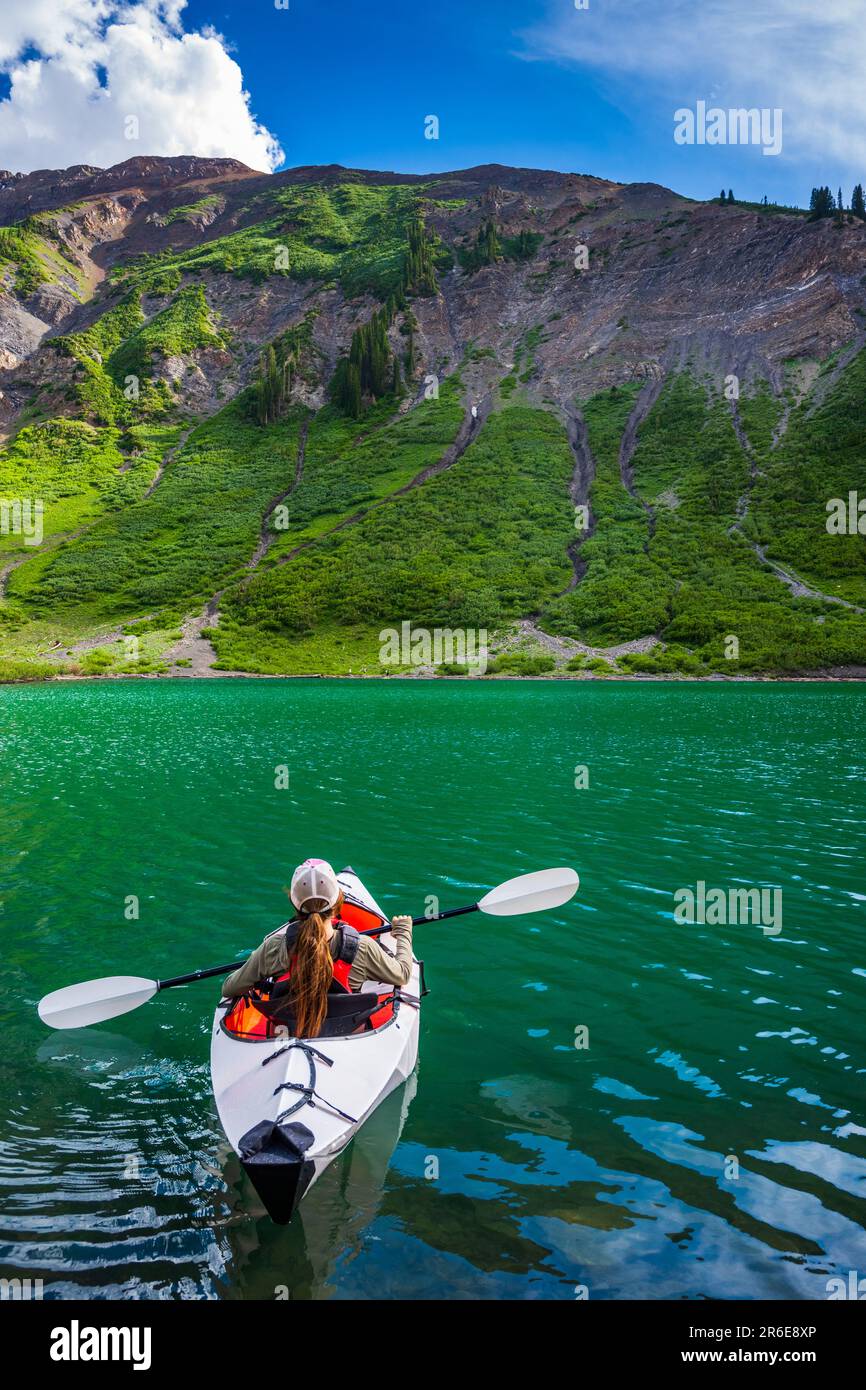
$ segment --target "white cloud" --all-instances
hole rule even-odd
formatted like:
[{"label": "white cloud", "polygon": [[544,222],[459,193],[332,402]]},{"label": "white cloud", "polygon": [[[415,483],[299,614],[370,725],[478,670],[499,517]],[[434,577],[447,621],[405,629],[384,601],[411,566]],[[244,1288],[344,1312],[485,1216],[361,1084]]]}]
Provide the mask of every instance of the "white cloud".
[{"label": "white cloud", "polygon": [[[228,52],[223,38],[212,30],[184,33],[181,16],[187,0],[10,0],[4,0],[0,31],[0,68],[12,82],[8,98],[0,103],[0,166],[16,170],[89,164],[105,167],[137,155],[232,156],[259,170],[272,170],[284,157],[273,135],[253,117],[240,68]],[[127,137],[135,128],[128,118],[138,120],[138,139]]]},{"label": "white cloud", "polygon": [[620,96],[627,90],[631,100],[621,103],[639,119],[644,100],[669,103],[672,111],[704,97],[723,107],[783,108],[786,157],[832,160],[855,169],[866,164],[866,28],[861,7],[852,0],[663,0],[590,0],[589,10],[575,10],[567,0],[558,0],[548,20],[523,33],[527,57],[571,63],[600,71]]}]

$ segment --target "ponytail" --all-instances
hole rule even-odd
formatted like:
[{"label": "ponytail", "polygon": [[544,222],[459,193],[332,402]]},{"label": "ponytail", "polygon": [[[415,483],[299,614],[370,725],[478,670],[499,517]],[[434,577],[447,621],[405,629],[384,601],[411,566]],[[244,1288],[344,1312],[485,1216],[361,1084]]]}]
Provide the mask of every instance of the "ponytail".
[{"label": "ponytail", "polygon": [[339,915],[343,902],[342,892],[334,906],[326,911],[299,912],[297,932],[289,988],[292,1010],[295,1020],[295,1035],[302,1038],[313,1038],[319,1036],[327,1010],[327,997],[333,978],[333,959],[330,949],[330,935],[328,924],[333,915]]}]

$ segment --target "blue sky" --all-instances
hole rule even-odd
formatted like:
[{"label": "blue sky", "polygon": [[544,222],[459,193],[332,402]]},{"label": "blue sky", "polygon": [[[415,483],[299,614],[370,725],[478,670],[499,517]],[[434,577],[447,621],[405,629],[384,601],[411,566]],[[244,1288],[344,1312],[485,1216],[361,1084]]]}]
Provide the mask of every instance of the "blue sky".
[{"label": "blue sky", "polygon": [[[84,162],[105,165],[139,153],[231,154],[257,167],[335,162],[356,167],[431,173],[490,161],[585,172],[624,181],[658,181],[697,198],[715,196],[723,185],[743,198],[803,203],[814,183],[841,184],[848,199],[853,182],[866,179],[866,32],[856,0],[588,0],[586,10],[567,0],[295,0],[284,10],[270,0],[63,0],[3,0],[0,16],[0,166],[23,169]],[[781,109],[784,137],[779,155],[765,155],[758,144],[676,144],[674,112],[708,106]],[[439,140],[424,139],[425,116],[439,117]],[[129,113],[135,114],[134,145],[127,128]]]},{"label": "blue sky", "polygon": [[[837,152],[827,157],[797,140],[791,116],[781,156],[766,156],[754,146],[677,146],[672,137],[674,110],[703,98],[711,105],[787,106],[800,96],[797,72],[787,92],[773,71],[772,37],[766,28],[759,34],[752,77],[748,50],[757,35],[739,22],[753,10],[774,12],[798,30],[798,1],[725,0],[716,21],[730,37],[730,51],[710,62],[702,41],[712,3],[693,0],[686,6],[661,0],[589,0],[589,9],[577,11],[572,0],[438,0],[428,5],[397,0],[291,0],[287,12],[265,4],[229,4],[190,0],[186,26],[212,23],[229,41],[240,64],[256,115],[279,139],[289,165],[326,162],[407,171],[447,170],[490,161],[593,173],[623,181],[654,180],[696,197],[714,196],[721,186],[733,186],[739,196],[801,202],[815,181],[847,185],[866,174]],[[662,71],[690,28],[694,65],[667,82]],[[817,89],[833,69],[813,47],[809,59]],[[430,113],[440,117],[440,140],[423,139],[423,118]],[[802,7],[803,46],[808,47],[813,5]],[[623,78],[622,49],[633,46]],[[646,20],[655,34],[647,44]]]}]

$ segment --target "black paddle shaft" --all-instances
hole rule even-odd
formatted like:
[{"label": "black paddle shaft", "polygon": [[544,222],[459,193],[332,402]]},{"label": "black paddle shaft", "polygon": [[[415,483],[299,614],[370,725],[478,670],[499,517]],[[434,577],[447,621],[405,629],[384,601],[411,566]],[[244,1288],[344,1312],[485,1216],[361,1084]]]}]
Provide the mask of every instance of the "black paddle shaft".
[{"label": "black paddle shaft", "polygon": [[211,977],[226,975],[240,968],[246,962],[242,960],[225,965],[197,971],[169,979],[156,982],[159,990],[182,985]]},{"label": "black paddle shaft", "polygon": [[[468,906],[447,910],[432,917],[425,916],[415,917],[411,920],[413,927],[427,923],[470,913],[479,910],[479,904],[475,903]],[[391,930],[390,922],[381,926],[363,934],[363,935],[374,936],[386,933]]]}]

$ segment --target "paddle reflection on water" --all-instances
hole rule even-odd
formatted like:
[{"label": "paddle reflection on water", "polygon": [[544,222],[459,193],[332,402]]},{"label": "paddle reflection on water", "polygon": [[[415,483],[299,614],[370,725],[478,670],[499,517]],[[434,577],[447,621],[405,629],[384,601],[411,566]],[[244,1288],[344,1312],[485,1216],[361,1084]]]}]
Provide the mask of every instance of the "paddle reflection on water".
[{"label": "paddle reflection on water", "polygon": [[36,1049],[36,1060],[41,1064],[53,1064],[79,1074],[102,1073],[109,1075],[126,1072],[147,1057],[147,1049],[130,1037],[91,1028],[80,1028],[49,1034]]}]

